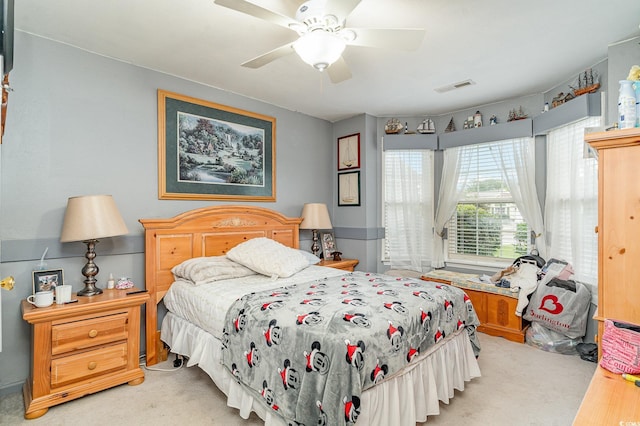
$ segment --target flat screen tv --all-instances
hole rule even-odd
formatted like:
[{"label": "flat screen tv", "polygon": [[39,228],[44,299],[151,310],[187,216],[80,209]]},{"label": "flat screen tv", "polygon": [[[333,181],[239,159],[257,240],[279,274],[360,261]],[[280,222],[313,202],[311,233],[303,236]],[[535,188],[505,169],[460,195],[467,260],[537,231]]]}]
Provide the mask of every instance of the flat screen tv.
[{"label": "flat screen tv", "polygon": [[14,0],[0,0],[2,6],[0,10],[1,15],[0,20],[0,54],[2,57],[2,76],[7,75],[12,70],[13,66],[14,29]]}]

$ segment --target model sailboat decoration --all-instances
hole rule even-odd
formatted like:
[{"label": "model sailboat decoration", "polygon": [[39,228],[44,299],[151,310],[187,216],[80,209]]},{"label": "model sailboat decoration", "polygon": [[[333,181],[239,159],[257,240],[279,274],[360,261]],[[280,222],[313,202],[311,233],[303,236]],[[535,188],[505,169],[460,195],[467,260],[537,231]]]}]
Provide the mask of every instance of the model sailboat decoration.
[{"label": "model sailboat decoration", "polygon": [[580,74],[577,79],[577,87],[570,86],[574,93],[575,97],[588,93],[593,93],[597,91],[600,86],[598,79],[598,75],[591,70],[593,69],[588,69]]},{"label": "model sailboat decoration", "polygon": [[341,153],[342,163],[346,168],[351,168],[356,162],[357,158],[357,154],[355,153],[353,144],[349,143],[345,143],[343,146],[343,152]]},{"label": "model sailboat decoration", "polygon": [[356,201],[356,197],[354,193],[353,192],[353,187],[352,180],[357,176],[353,175],[347,175],[349,176],[345,176],[347,183],[346,181],[346,185],[347,191],[346,192],[342,194],[341,198],[344,203],[352,203]]},{"label": "model sailboat decoration", "polygon": [[431,134],[435,133],[435,126],[433,120],[429,119],[426,119],[421,122],[417,128],[417,132],[421,134]]}]

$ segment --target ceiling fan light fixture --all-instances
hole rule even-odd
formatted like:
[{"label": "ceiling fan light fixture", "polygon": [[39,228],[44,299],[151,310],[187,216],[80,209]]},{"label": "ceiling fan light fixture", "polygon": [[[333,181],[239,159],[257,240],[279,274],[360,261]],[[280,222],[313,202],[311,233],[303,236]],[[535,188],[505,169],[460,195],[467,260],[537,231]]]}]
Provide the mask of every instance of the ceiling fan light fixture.
[{"label": "ceiling fan light fixture", "polygon": [[327,68],[340,58],[346,46],[346,41],[341,37],[333,33],[322,30],[316,30],[303,35],[293,44],[293,48],[303,61],[308,64],[321,71]]}]

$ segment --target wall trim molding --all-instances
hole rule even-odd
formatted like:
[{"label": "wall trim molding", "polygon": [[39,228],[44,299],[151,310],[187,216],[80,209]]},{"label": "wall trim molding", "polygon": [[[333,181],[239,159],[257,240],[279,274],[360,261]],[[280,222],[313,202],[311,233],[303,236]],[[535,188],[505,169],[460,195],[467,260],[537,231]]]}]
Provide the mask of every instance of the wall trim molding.
[{"label": "wall trim molding", "polygon": [[[86,250],[86,245],[81,242],[61,243],[58,238],[50,238],[46,239],[8,240],[0,241],[0,263],[31,261],[38,261],[48,247],[46,259],[52,259],[84,257]],[[105,256],[144,253],[144,235],[128,235],[103,239],[97,244],[96,249],[100,256]],[[384,238],[384,228],[366,228],[334,227],[335,238],[359,240],[375,240]],[[301,241],[311,241],[310,233],[305,239],[301,234]]]}]

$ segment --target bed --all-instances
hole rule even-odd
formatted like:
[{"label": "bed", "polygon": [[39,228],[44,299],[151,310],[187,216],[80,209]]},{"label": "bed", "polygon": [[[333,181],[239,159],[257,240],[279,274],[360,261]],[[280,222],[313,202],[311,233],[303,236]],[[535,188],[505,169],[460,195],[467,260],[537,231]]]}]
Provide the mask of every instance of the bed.
[{"label": "bed", "polygon": [[[244,249],[250,246],[274,248],[276,254],[281,248],[291,256],[274,257],[273,263],[282,258],[298,259],[300,218],[291,218],[269,209],[259,207],[220,205],[192,210],[168,219],[140,219],[145,231],[146,288],[151,296],[146,308],[146,361],[148,366],[158,363],[164,344],[174,353],[187,356],[189,366],[197,365],[207,373],[226,396],[228,405],[238,409],[240,417],[247,418],[253,410],[267,425],[307,424],[412,425],[439,413],[439,402],[449,403],[456,389],[463,392],[466,382],[480,375],[477,359],[479,344],[475,331],[478,321],[473,307],[465,292],[452,286],[405,277],[400,278],[362,272],[350,272],[314,265],[311,261],[290,275],[269,272],[255,273],[252,252]],[[251,268],[249,275],[232,273],[227,279],[210,278],[200,283],[172,272],[187,270],[184,266],[214,259],[226,262],[226,257]],[[166,297],[167,312],[158,329],[158,304]]]}]

